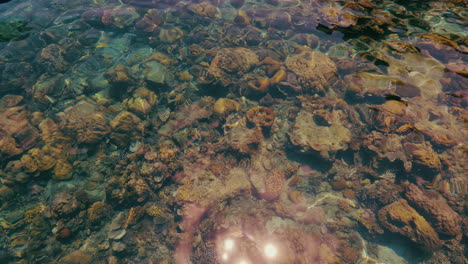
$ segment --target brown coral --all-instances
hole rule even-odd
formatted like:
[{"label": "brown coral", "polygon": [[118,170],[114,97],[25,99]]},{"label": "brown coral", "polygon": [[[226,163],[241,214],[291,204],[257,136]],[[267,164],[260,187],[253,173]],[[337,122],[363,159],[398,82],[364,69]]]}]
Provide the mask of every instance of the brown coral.
[{"label": "brown coral", "polygon": [[115,8],[104,9],[102,14],[101,21],[104,25],[111,25],[118,28],[122,29],[127,27],[133,24],[140,16],[137,12],[134,7],[131,7],[123,5]]},{"label": "brown coral", "polygon": [[18,148],[18,146],[14,138],[10,136],[6,136],[0,139],[0,153],[4,153],[8,155],[8,156],[12,156],[21,154],[24,151],[20,148]]},{"label": "brown coral", "polygon": [[177,27],[169,26],[168,27],[164,27],[160,29],[159,34],[159,39],[161,42],[168,43],[172,43],[183,37],[185,33],[184,32],[181,28]]},{"label": "brown coral", "polygon": [[121,111],[110,123],[112,128],[112,132],[110,138],[117,144],[121,146],[126,146],[129,142],[137,140],[140,138],[144,130],[144,126],[140,119],[135,115],[131,113],[126,111]]},{"label": "brown coral", "polygon": [[446,235],[453,237],[457,236],[461,234],[461,218],[447,203],[442,197],[435,199],[429,197],[422,192],[415,184],[410,184],[406,187],[406,191],[405,195],[411,205],[423,214],[432,224],[434,228],[437,232],[441,234]]},{"label": "brown coral", "polygon": [[401,160],[403,163],[405,169],[408,173],[411,169],[411,163],[408,159],[405,152],[402,142],[405,136],[401,136],[394,134],[384,134],[376,131],[372,131],[367,137],[363,145],[369,149],[375,152],[374,159],[379,160],[387,159],[388,161],[393,162],[396,160]]},{"label": "brown coral", "polygon": [[398,233],[408,238],[412,241],[424,247],[428,250],[437,250],[442,244],[437,233],[432,227],[416,210],[409,206],[406,200],[400,199],[400,200],[384,207],[378,213],[378,218],[381,224],[388,230],[395,233]]},{"label": "brown coral", "polygon": [[271,83],[270,79],[266,78],[257,78],[256,80],[252,80],[248,82],[248,86],[252,92],[261,93],[266,93],[268,90]]},{"label": "brown coral", "polygon": [[123,101],[122,105],[129,110],[136,113],[145,115],[146,114],[150,111],[152,106],[149,103],[146,99],[142,98],[128,98]]},{"label": "brown coral", "polygon": [[82,205],[71,193],[63,192],[58,194],[54,197],[54,198],[51,205],[51,209],[53,217],[58,218],[63,218],[69,216],[70,216],[78,211],[82,206]]},{"label": "brown coral", "polygon": [[380,207],[384,205],[387,205],[391,203],[396,201],[401,198],[401,193],[403,192],[403,188],[401,186],[394,183],[390,180],[384,179],[380,179],[382,180],[378,180],[371,184],[369,184],[362,188],[360,196],[361,200],[365,203],[371,208]]},{"label": "brown coral", "polygon": [[60,180],[67,180],[71,178],[72,178],[73,174],[72,173],[73,168],[67,161],[62,159],[63,160],[58,160],[57,163],[54,168],[53,173],[54,171],[53,179]]},{"label": "brown coral", "polygon": [[75,105],[66,109],[63,113],[59,114],[62,120],[62,123],[67,130],[76,135],[77,143],[94,143],[101,140],[110,132],[110,127],[107,119],[104,115],[104,113],[99,111],[97,106],[85,101],[80,101]]},{"label": "brown coral", "polygon": [[106,214],[108,214],[110,207],[109,209],[110,206],[102,202],[95,202],[87,211],[88,219],[91,223],[95,223],[106,217]]},{"label": "brown coral", "polygon": [[38,61],[47,68],[49,73],[54,72],[63,72],[67,70],[69,66],[68,62],[64,59],[64,54],[65,56],[66,51],[62,49],[59,45],[55,44],[50,44],[41,50],[40,55]]},{"label": "brown coral", "polygon": [[255,125],[255,127],[260,128],[268,128],[272,126],[274,122],[275,118],[275,114],[271,108],[260,106],[252,108],[251,109],[247,111],[246,116],[248,122]]},{"label": "brown coral", "polygon": [[234,48],[230,49],[226,48],[220,50],[210,63],[210,69],[221,69],[229,73],[244,72],[248,71],[252,67],[259,62],[258,57],[256,53],[249,49],[243,48]]},{"label": "brown coral", "polygon": [[28,118],[29,115],[23,106],[18,106],[5,109],[0,109],[0,155],[5,154],[9,156],[21,154],[25,150],[29,149],[35,142],[38,137],[38,131],[29,123]]},{"label": "brown coral", "polygon": [[242,124],[231,127],[227,133],[225,139],[227,144],[233,148],[233,149],[237,150],[241,153],[247,154],[251,154],[255,153],[258,149],[260,143],[263,138],[263,135],[261,129],[250,129],[245,126],[245,122],[237,121]]},{"label": "brown coral", "polygon": [[413,162],[421,165],[429,169],[436,171],[440,171],[442,167],[441,162],[436,152],[435,153],[428,141],[421,144],[407,143],[404,144],[404,148],[408,156],[412,158]]},{"label": "brown coral", "polygon": [[113,68],[109,70],[105,73],[105,76],[110,83],[126,85],[130,84],[132,82],[132,78],[129,76],[129,72],[126,66],[122,65],[123,64],[118,64]]},{"label": "brown coral", "polygon": [[309,48],[303,48],[301,52],[288,58],[285,63],[288,70],[296,74],[301,85],[304,86],[305,90],[317,92],[322,92],[330,86],[330,79],[336,75],[337,68],[335,64],[327,55]]}]

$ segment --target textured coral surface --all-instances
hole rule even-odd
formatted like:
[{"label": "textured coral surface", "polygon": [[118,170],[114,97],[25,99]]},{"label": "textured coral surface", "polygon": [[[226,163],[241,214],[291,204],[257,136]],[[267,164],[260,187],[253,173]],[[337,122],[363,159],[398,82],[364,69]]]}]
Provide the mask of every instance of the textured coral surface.
[{"label": "textured coral surface", "polygon": [[86,0],[74,1],[18,0],[0,4],[0,263],[130,263],[192,264],[315,263],[467,263],[467,157],[468,129],[466,1],[331,0],[327,1],[271,0]]}]

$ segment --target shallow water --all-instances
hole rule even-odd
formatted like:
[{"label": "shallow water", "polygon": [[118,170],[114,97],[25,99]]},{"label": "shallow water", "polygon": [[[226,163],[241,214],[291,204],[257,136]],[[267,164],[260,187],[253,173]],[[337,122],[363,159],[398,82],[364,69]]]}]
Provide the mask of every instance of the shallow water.
[{"label": "shallow water", "polygon": [[378,1],[216,0],[208,1],[142,0],[12,1],[0,4],[0,263],[9,263],[335,263],[466,263],[467,129],[467,44],[466,1]]}]

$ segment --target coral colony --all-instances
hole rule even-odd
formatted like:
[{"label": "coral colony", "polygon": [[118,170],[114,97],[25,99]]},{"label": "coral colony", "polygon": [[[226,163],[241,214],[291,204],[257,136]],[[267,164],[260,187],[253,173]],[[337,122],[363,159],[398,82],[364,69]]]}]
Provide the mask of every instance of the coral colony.
[{"label": "coral colony", "polygon": [[466,0],[419,1],[219,0],[85,0],[75,1],[17,0],[1,1],[0,20],[0,263],[116,264],[120,263],[203,264],[336,264],[347,263],[368,264],[467,263],[467,128],[468,112],[467,73]]}]

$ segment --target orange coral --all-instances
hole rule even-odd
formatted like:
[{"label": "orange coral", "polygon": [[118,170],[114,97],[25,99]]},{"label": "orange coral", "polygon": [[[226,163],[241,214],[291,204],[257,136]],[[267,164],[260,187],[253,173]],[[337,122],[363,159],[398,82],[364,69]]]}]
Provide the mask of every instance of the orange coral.
[{"label": "orange coral", "polygon": [[272,126],[274,122],[275,118],[275,115],[272,109],[267,107],[258,106],[258,107],[251,108],[246,114],[247,121],[254,124],[256,127],[261,128],[268,128]]}]

